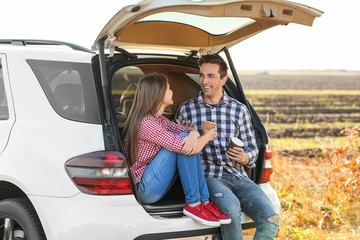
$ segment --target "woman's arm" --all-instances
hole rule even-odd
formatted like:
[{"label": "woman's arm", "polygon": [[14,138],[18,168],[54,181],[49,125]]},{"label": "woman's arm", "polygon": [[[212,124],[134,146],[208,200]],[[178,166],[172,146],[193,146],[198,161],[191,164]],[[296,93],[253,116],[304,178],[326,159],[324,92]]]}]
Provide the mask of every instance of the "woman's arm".
[{"label": "woman's arm", "polygon": [[[186,138],[194,138],[195,135],[197,133],[196,145],[193,145],[189,148],[185,148],[184,150],[184,145],[180,153],[184,154],[185,155],[190,155],[199,153],[209,141],[213,141],[215,139],[216,135],[216,128],[214,128],[207,131],[201,136],[200,135],[196,129],[193,129],[190,131],[188,136],[184,138],[183,143]],[[196,131],[196,133],[194,133],[194,135],[190,135],[192,134],[192,131]]]},{"label": "woman's arm", "polygon": [[198,143],[198,138],[200,137],[200,133],[194,128],[192,128],[189,132],[189,134],[185,137],[184,138],[181,143],[182,144],[182,148],[180,153],[186,155],[191,155],[193,151],[196,147]]}]

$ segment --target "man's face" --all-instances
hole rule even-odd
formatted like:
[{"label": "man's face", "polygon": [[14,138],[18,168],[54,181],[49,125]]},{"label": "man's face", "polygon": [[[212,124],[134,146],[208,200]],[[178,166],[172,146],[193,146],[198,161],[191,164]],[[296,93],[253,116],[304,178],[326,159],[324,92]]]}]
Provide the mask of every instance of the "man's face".
[{"label": "man's face", "polygon": [[227,77],[228,76],[226,76],[222,78],[220,77],[219,68],[220,68],[218,64],[209,63],[205,63],[200,66],[200,85],[202,89],[203,93],[204,100],[206,101],[210,99],[218,99],[220,100],[223,94],[222,92],[222,88],[225,83],[226,83]]}]

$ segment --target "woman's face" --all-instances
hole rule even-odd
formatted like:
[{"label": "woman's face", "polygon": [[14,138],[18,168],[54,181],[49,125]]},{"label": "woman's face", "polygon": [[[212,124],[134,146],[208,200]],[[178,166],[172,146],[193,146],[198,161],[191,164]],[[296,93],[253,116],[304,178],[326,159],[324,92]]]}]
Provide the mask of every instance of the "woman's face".
[{"label": "woman's face", "polygon": [[172,104],[173,104],[173,100],[172,99],[173,95],[173,91],[170,89],[170,85],[168,83],[167,85],[167,89],[164,96],[162,104],[164,105],[162,106],[168,106]]}]

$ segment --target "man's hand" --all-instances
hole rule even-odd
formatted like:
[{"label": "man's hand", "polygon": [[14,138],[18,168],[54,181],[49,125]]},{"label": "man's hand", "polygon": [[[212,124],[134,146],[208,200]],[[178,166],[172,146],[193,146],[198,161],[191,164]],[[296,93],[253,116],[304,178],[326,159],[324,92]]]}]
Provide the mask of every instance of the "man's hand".
[{"label": "man's hand", "polygon": [[229,149],[228,149],[226,153],[229,158],[233,161],[242,165],[247,165],[249,162],[249,155],[246,153],[245,153],[243,148],[238,147],[234,147]]},{"label": "man's hand", "polygon": [[207,129],[202,128],[203,136],[206,136],[207,140],[208,141],[212,141],[216,138],[217,134],[217,128]]}]

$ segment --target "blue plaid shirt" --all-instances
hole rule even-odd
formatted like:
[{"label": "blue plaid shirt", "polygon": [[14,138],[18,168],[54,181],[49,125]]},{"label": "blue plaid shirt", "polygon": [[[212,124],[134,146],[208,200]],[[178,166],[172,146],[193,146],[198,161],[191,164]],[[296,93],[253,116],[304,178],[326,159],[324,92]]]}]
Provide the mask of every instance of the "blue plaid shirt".
[{"label": "blue plaid shirt", "polygon": [[244,150],[249,156],[250,160],[247,167],[251,168],[255,167],[255,163],[258,155],[258,150],[255,136],[251,121],[251,117],[246,106],[238,101],[230,97],[224,92],[224,95],[220,102],[216,105],[211,105],[205,102],[200,91],[198,96],[182,104],[177,111],[176,118],[181,121],[185,120],[186,121],[191,120],[199,131],[202,127],[202,122],[206,120],[217,123],[217,137],[206,145],[201,153],[205,177],[221,178],[224,168],[231,173],[239,178],[246,178],[247,175],[242,165],[234,165],[230,158],[226,157],[226,149],[232,137],[239,137],[244,143]]}]

